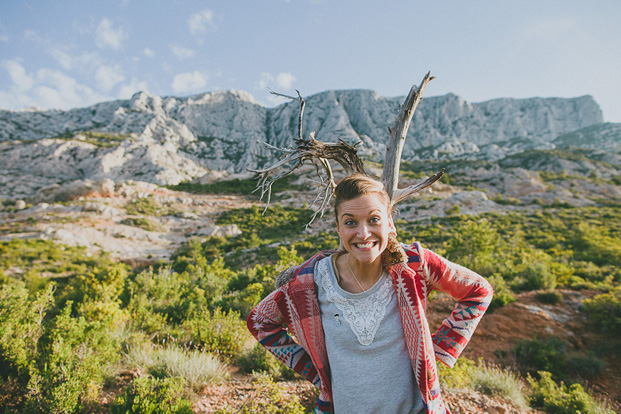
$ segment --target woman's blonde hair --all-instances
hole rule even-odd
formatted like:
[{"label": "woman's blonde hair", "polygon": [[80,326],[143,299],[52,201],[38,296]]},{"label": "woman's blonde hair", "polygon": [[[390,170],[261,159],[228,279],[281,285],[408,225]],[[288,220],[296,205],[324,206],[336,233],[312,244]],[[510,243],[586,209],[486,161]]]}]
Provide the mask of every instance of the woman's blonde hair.
[{"label": "woman's blonde hair", "polygon": [[335,202],[334,210],[336,219],[338,222],[338,209],[341,203],[347,201],[352,200],[360,196],[374,193],[380,195],[386,205],[389,216],[390,214],[390,198],[386,191],[383,183],[361,173],[355,173],[348,176],[339,183],[334,190]]}]

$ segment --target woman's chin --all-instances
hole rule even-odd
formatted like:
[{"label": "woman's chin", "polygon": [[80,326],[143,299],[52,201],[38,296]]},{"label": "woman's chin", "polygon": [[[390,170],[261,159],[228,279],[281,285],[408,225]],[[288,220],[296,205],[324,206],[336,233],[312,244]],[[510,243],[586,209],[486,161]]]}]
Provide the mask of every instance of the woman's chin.
[{"label": "woman's chin", "polygon": [[350,255],[357,261],[361,263],[369,264],[374,262],[382,255],[376,251],[358,251],[354,250],[354,252],[350,251]]}]

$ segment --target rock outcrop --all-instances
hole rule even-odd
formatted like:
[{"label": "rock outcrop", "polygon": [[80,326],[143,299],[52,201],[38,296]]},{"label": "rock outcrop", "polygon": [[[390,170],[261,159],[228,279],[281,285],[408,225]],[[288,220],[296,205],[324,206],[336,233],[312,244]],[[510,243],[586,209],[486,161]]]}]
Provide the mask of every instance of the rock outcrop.
[{"label": "rock outcrop", "polygon": [[[181,98],[156,96],[141,92],[126,100],[107,102],[67,111],[49,110],[0,111],[0,165],[4,173],[20,173],[19,167],[25,164],[34,169],[33,175],[96,180],[107,178],[117,181],[134,178],[161,184],[174,184],[184,180],[200,177],[210,171],[237,173],[274,159],[277,155],[264,149],[259,140],[283,147],[291,146],[293,137],[297,136],[298,104],[292,101],[271,109],[261,106],[247,93],[238,91],[221,91]],[[472,104],[453,94],[443,96],[425,98],[418,109],[402,156],[407,160],[469,157],[494,161],[527,149],[554,148],[558,145],[587,141],[602,122],[602,112],[591,96],[568,99],[555,98],[499,99]],[[303,132],[305,138],[313,130],[320,140],[333,142],[340,138],[350,142],[363,141],[362,154],[371,159],[383,160],[388,125],[393,123],[403,98],[384,98],[369,90],[326,91],[307,98]],[[606,123],[611,145],[617,145],[621,127]]]}]

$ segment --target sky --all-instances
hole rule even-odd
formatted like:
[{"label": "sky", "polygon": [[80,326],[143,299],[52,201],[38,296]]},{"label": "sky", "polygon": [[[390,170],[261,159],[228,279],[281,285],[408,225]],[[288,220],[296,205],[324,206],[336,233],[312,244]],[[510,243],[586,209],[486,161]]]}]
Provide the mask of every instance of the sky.
[{"label": "sky", "polygon": [[87,106],[104,101],[129,98],[141,90],[161,96],[187,96],[211,91],[234,89],[249,92],[261,105],[272,106],[285,102],[269,94],[269,88],[284,94],[295,94],[296,88],[304,97],[331,89],[370,89],[385,97],[405,96],[413,84],[418,84],[429,70],[436,78],[426,88],[425,97],[453,93],[473,103],[498,98],[563,97],[593,96],[603,110],[604,121],[621,123],[621,0],[471,0],[400,0],[96,0],[1,0],[0,5],[0,108],[14,110],[28,107],[64,109]]}]

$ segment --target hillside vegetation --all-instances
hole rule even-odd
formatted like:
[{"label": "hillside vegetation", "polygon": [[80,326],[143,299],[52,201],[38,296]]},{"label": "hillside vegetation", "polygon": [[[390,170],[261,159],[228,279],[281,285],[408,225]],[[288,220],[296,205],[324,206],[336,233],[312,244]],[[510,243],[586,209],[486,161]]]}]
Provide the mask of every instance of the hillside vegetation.
[{"label": "hillside vegetation", "polygon": [[[254,374],[248,393],[259,396],[240,406],[219,407],[217,413],[242,412],[307,413],[313,392],[288,394],[279,381],[296,379],[295,373],[281,366],[250,339],[243,320],[253,306],[272,291],[275,275],[319,250],[337,248],[338,242],[335,231],[304,232],[311,210],[275,204],[263,215],[259,204],[220,212],[215,222],[219,226],[235,225],[241,233],[236,236],[191,238],[167,260],[132,266],[107,255],[46,240],[14,238],[0,243],[0,406],[3,413],[187,413],[200,410],[201,390],[231,381],[231,369]],[[542,208],[464,215],[456,209],[443,217],[415,222],[397,218],[399,238],[404,242],[417,241],[454,261],[473,269],[489,279],[496,291],[491,311],[502,309],[524,292],[536,291],[542,303],[554,304],[562,299],[561,289],[592,292],[581,311],[611,350],[621,342],[621,210],[614,206],[580,207],[553,203]],[[601,402],[601,396],[587,392],[608,365],[604,348],[598,352],[568,351],[570,345],[555,337],[535,337],[515,344],[504,368],[463,358],[457,368],[440,372],[446,390],[470,389],[507,401],[518,413],[531,407],[550,413],[611,412],[621,396],[613,390],[606,391],[615,401]],[[155,216],[169,213],[144,201],[127,205],[133,215]]]}]

